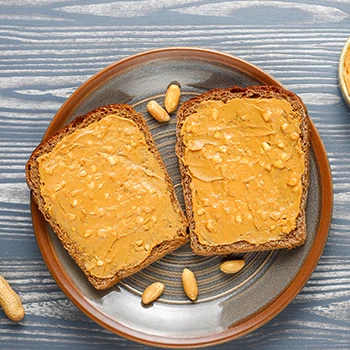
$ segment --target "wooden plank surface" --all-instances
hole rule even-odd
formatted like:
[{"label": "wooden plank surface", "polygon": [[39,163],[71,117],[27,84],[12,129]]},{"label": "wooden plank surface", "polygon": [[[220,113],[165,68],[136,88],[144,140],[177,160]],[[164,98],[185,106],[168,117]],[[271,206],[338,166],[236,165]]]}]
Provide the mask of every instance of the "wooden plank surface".
[{"label": "wooden plank surface", "polygon": [[110,349],[114,348],[148,349],[149,347],[126,340],[104,329],[88,318],[71,303],[53,280],[42,259],[33,233],[29,204],[29,191],[25,183],[24,166],[31,152],[40,141],[50,121],[67,97],[88,78],[106,66],[132,54],[151,49],[169,46],[198,46],[222,51],[249,61],[265,70],[302,97],[323,140],[329,157],[334,184],[334,215],[327,245],[319,264],[308,283],[294,301],[280,314],[266,325],[241,339],[214,347],[218,349],[350,349],[350,110],[342,100],[338,86],[337,71],[340,52],[350,33],[350,0],[253,1],[159,0],[119,1],[97,0],[88,1],[68,0],[0,0],[0,271],[21,295],[27,315],[22,324],[12,324],[0,309],[0,349],[72,348],[77,349]]}]

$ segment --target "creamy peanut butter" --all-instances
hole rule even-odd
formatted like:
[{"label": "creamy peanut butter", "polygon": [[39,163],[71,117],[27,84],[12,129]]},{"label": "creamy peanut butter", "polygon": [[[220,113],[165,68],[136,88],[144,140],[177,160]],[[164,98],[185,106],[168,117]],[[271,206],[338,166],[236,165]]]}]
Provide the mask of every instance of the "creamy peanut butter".
[{"label": "creamy peanut butter", "polygon": [[343,78],[346,86],[347,92],[347,93],[350,97],[350,49],[348,49],[347,53],[346,53],[344,61],[343,74]]},{"label": "creamy peanut butter", "polygon": [[41,194],[45,201],[45,208],[54,219],[66,231],[70,238],[81,250],[85,266],[94,276],[104,278],[111,277],[120,269],[137,265],[147,258],[153,247],[166,240],[172,240],[183,225],[179,215],[173,207],[163,170],[153,154],[149,150],[143,134],[134,121],[115,115],[111,115],[74,132],[59,141],[51,152],[38,158],[41,182]]},{"label": "creamy peanut butter", "polygon": [[301,116],[293,111],[291,105],[284,100],[272,99],[235,99],[225,103],[218,101],[207,101],[202,103],[196,113],[187,117],[181,128],[185,150],[182,160],[189,170],[192,181],[190,186],[193,200],[193,213],[196,224],[195,230],[200,243],[213,246],[245,241],[255,244],[261,244],[280,239],[281,235],[295,228],[302,194],[301,176],[304,172],[304,153],[301,147],[299,123]]}]

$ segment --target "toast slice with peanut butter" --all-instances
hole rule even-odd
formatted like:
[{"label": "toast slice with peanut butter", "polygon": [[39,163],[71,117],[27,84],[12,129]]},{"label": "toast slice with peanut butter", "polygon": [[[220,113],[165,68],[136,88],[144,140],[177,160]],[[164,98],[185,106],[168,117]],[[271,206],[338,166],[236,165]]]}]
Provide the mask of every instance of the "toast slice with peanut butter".
[{"label": "toast slice with peanut butter", "polygon": [[246,88],[234,87],[227,89],[216,89],[189,100],[182,105],[177,114],[177,140],[176,151],[179,161],[190,233],[191,250],[200,255],[224,254],[298,247],[306,241],[305,209],[308,190],[309,158],[310,137],[308,112],[300,98],[287,90],[271,86],[253,86]]},{"label": "toast slice with peanut butter", "polygon": [[44,216],[58,236],[66,249],[96,289],[105,289],[111,287],[121,279],[138,271],[184,244],[188,241],[187,222],[176,197],[172,183],[143,116],[126,104],[104,106],[76,119],[42,143],[35,149],[26,165],[26,178],[34,199]]}]

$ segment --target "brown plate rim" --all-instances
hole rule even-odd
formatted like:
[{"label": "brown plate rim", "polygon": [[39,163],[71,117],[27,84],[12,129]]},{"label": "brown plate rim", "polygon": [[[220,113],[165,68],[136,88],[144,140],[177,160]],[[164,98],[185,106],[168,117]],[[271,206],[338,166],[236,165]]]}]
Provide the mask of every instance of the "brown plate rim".
[{"label": "brown plate rim", "polygon": [[[320,175],[320,189],[322,196],[319,228],[313,245],[302,267],[296,276],[279,296],[269,304],[239,324],[235,325],[224,331],[206,336],[185,338],[187,339],[171,338],[146,334],[132,329],[123,325],[116,320],[110,318],[97,309],[86,299],[80,294],[65,271],[61,266],[48,235],[46,223],[33,198],[31,198],[31,208],[33,224],[36,238],[44,260],[49,270],[59,286],[74,304],[88,316],[102,326],[119,335],[131,340],[148,345],[172,348],[191,348],[208,346],[223,343],[240,337],[258,328],[270,320],[283,310],[296,296],[308,280],[317,265],[326,243],[331,222],[333,206],[333,192],[331,172],[326,151],[315,126],[311,121],[311,141],[319,169]],[[73,111],[76,104],[83,99],[93,90],[115,74],[139,64],[143,64],[151,60],[157,59],[186,57],[203,59],[220,63],[246,72],[267,84],[283,87],[281,83],[270,75],[254,65],[236,57],[216,51],[202,48],[180,47],[172,47],[148,51],[130,56],[109,66],[97,73],[80,86],[64,103],[48,127],[43,139],[45,140],[62,126],[66,121],[68,115]]]}]

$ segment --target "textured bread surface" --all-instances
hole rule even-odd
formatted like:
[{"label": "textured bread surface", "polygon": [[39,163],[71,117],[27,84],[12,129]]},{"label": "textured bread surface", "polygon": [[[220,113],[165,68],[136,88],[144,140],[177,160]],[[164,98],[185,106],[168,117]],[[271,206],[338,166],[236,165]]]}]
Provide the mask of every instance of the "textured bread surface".
[{"label": "textured bread surface", "polygon": [[[293,248],[304,244],[306,239],[306,230],[305,211],[309,181],[309,160],[310,138],[309,116],[306,107],[300,98],[295,94],[284,89],[272,86],[253,86],[245,88],[235,86],[227,89],[215,89],[191,99],[184,103],[179,109],[177,115],[177,136],[176,153],[178,157],[183,187],[187,218],[189,222],[190,238],[191,247],[194,252],[199,255],[206,255],[225,254],[256,251],[271,250],[285,248]],[[182,124],[188,117],[197,112],[198,107],[205,101],[219,101],[226,102],[236,98],[241,99],[280,99],[289,102],[292,107],[293,112],[298,112],[301,117],[300,129],[301,133],[300,137],[302,150],[305,156],[304,172],[301,177],[302,189],[302,193],[299,213],[296,219],[296,228],[285,234],[279,239],[260,244],[254,244],[246,240],[239,241],[231,244],[225,244],[212,246],[203,244],[199,241],[197,234],[195,233],[196,225],[193,210],[193,200],[190,186],[192,179],[187,165],[183,163],[183,158],[185,151],[185,147],[181,133]]]},{"label": "textured bread surface", "polygon": [[[26,177],[29,188],[32,190],[32,197],[45,218],[50,224],[52,228],[58,236],[65,248],[78,265],[83,271],[93,286],[97,289],[106,289],[112,286],[120,280],[138,271],[172,251],[183,245],[188,241],[187,226],[187,221],[181,209],[175,194],[173,186],[151,134],[142,115],[138,113],[130,106],[121,104],[115,104],[101,107],[75,119],[69,124],[57,132],[48,139],[39,144],[32,154],[26,165]],[[114,114],[124,118],[133,120],[144,135],[149,151],[154,155],[164,173],[164,178],[171,198],[171,202],[175,211],[178,215],[182,224],[182,228],[178,230],[174,239],[165,241],[154,247],[146,259],[142,261],[139,265],[128,268],[118,270],[114,276],[109,278],[99,278],[91,274],[85,267],[82,258],[83,252],[79,246],[73,242],[62,228],[59,222],[56,222],[45,209],[45,203],[40,191],[41,182],[37,159],[42,155],[50,152],[58,142],[76,130],[84,128],[91,124],[111,114]]]}]

